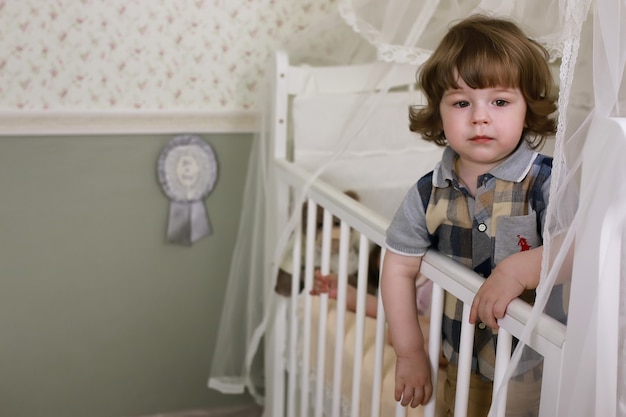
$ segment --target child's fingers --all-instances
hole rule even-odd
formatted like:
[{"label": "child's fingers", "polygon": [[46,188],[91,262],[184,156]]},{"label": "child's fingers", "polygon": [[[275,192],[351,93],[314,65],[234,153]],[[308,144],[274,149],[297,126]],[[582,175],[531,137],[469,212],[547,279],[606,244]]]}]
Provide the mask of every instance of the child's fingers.
[{"label": "child's fingers", "polygon": [[399,402],[402,400],[404,389],[404,385],[402,385],[398,383],[396,383],[394,394],[395,401]]},{"label": "child's fingers", "polygon": [[492,301],[488,301],[483,303],[483,304],[479,309],[479,316],[482,322],[489,327],[494,329],[498,328],[497,322],[494,313],[495,303]]},{"label": "child's fingers", "polygon": [[325,277],[320,275],[315,277],[313,284],[313,290],[311,290],[316,292],[312,295],[318,295],[321,293],[327,293],[329,290],[329,286],[327,281]]},{"label": "child's fingers", "polygon": [[314,290],[318,293],[328,293],[330,298],[337,298],[337,276],[334,274],[323,275],[318,269],[315,272],[313,287],[314,285]]},{"label": "child's fingers", "polygon": [[409,405],[414,408],[418,406],[416,405],[412,405],[414,404],[416,395],[415,390],[409,387],[405,387],[403,392],[402,393],[402,399],[400,402],[404,408],[405,407]]},{"label": "child's fingers", "polygon": [[494,305],[493,310],[493,314],[496,319],[500,319],[504,317],[505,314],[507,309],[508,303],[502,300],[498,300]]},{"label": "child's fingers", "polygon": [[470,311],[469,320],[470,324],[475,324],[477,320],[478,316],[478,312],[479,298],[478,296],[475,296],[472,303]]},{"label": "child's fingers", "polygon": [[433,391],[433,387],[432,384],[429,383],[424,386],[424,395],[422,400],[421,405],[425,405],[428,403],[432,396]]},{"label": "child's fingers", "polygon": [[424,396],[423,392],[420,388],[416,388],[414,391],[413,397],[411,402],[410,403],[410,407],[415,408],[422,403],[423,398]]},{"label": "child's fingers", "polygon": [[412,403],[415,397],[414,390],[409,387],[405,387],[402,393],[402,397],[400,402],[402,406],[407,406]]},{"label": "child's fingers", "polygon": [[415,408],[420,405],[425,405],[430,399],[432,395],[432,385],[426,384],[427,385],[415,387],[413,391],[411,401],[407,404],[411,406],[409,407]]},{"label": "child's fingers", "polygon": [[504,317],[505,308],[504,310],[494,302],[487,299],[482,299],[478,293],[474,299],[470,310],[469,321],[471,325],[481,321],[487,326],[494,329],[498,329],[497,319]]},{"label": "child's fingers", "polygon": [[326,281],[328,286],[333,289],[337,289],[337,280],[335,279],[330,279],[330,277],[328,277],[328,279]]}]

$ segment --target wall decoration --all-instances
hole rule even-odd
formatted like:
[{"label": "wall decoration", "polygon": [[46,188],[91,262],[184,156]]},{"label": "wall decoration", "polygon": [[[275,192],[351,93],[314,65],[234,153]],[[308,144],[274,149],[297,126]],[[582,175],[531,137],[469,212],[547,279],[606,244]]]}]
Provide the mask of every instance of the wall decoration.
[{"label": "wall decoration", "polygon": [[212,191],[217,179],[218,167],[216,158],[211,146],[199,137],[191,135],[181,135],[173,138],[163,149],[158,160],[158,178],[164,193],[170,200],[169,216],[167,230],[167,241],[174,243],[189,245],[204,237],[212,234],[212,227],[203,201]]}]

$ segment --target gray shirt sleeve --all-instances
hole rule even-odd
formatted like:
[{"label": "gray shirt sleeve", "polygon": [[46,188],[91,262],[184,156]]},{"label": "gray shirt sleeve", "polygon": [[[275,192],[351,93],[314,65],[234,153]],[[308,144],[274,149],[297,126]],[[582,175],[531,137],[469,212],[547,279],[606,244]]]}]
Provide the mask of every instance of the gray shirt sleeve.
[{"label": "gray shirt sleeve", "polygon": [[393,218],[386,232],[386,243],[387,249],[399,254],[411,256],[423,256],[430,245],[430,241],[426,225],[425,214],[422,201],[419,194],[417,185],[413,185],[409,190],[402,203]]}]

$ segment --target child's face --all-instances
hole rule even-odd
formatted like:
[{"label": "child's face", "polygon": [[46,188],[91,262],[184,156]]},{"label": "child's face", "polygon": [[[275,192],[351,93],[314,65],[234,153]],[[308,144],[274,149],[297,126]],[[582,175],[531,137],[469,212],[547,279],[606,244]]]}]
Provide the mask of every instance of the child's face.
[{"label": "child's face", "polygon": [[446,90],[440,104],[440,111],[444,132],[448,143],[459,155],[460,161],[476,167],[481,167],[486,172],[512,153],[516,148],[521,138],[524,126],[527,105],[523,96],[518,88],[496,88],[471,89],[462,79],[458,79],[459,88]]}]

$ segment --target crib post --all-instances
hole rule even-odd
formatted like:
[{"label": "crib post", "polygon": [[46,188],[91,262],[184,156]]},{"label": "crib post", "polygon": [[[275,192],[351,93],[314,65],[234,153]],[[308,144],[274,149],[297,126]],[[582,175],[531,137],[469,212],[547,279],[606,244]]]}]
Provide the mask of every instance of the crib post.
[{"label": "crib post", "polygon": [[272,123],[271,127],[273,135],[272,139],[274,148],[273,157],[279,159],[287,159],[287,128],[288,106],[288,81],[287,83],[289,63],[287,55],[284,51],[276,51],[274,62],[274,87]]},{"label": "crib post", "polygon": [[544,359],[541,392],[541,397],[539,413],[539,417],[550,417],[558,415],[560,395],[555,395],[555,393],[559,393],[561,388],[563,357],[564,344],[560,349],[556,349],[549,354],[544,354]]},{"label": "crib post", "polygon": [[[266,403],[264,409],[264,417],[285,417],[286,381],[285,356],[287,344],[287,324],[288,300],[282,297],[274,297],[275,305],[265,305],[266,310],[274,310],[272,321],[268,326],[267,335],[265,340],[266,382]],[[273,112],[267,128],[270,132],[269,149],[268,153],[271,159],[287,159],[287,86],[286,77],[288,66],[288,59],[285,51],[279,51],[275,54],[272,84],[272,106]],[[286,224],[289,213],[289,186],[274,176],[270,176],[276,191],[275,201],[277,225],[279,230],[283,230]],[[271,263],[267,270],[274,271]],[[275,276],[270,276],[269,280],[276,280]],[[269,285],[271,292],[274,285]]]},{"label": "crib post", "polygon": [[286,344],[286,330],[287,322],[286,318],[287,306],[287,302],[283,297],[278,297],[275,312],[274,320],[267,330],[267,338],[265,341],[265,360],[267,365],[266,384],[266,402],[264,406],[264,410],[263,417],[284,417],[285,413],[285,387],[284,348]]}]

